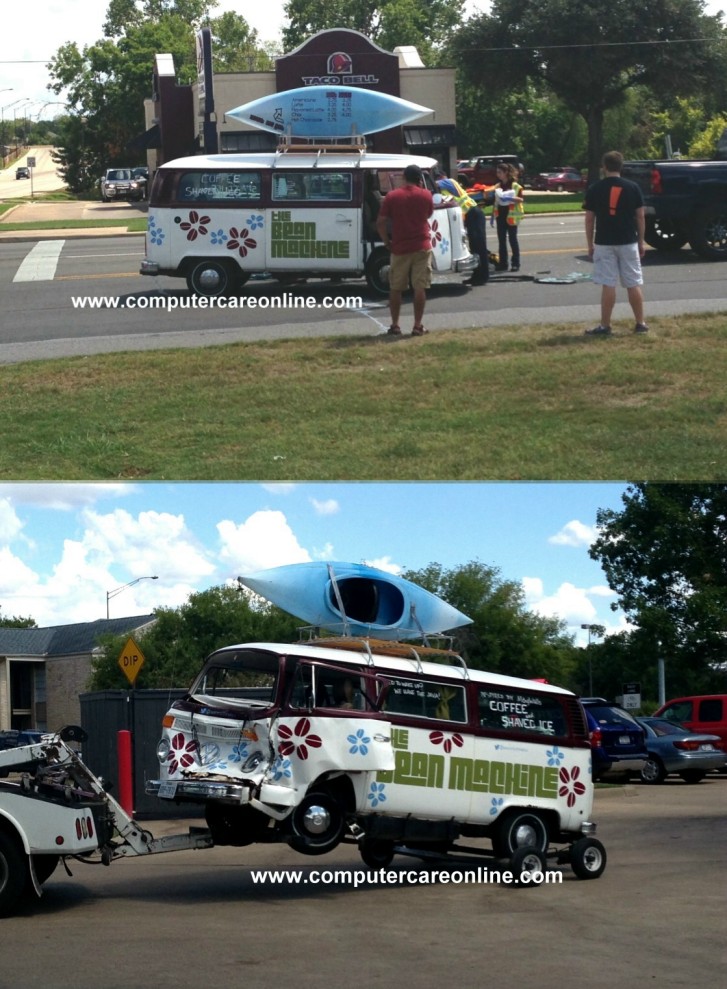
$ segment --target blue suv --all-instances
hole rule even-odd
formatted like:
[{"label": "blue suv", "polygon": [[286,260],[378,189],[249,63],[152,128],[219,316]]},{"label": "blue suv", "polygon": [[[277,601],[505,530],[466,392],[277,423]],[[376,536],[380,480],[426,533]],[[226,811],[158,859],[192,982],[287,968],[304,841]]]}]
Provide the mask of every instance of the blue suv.
[{"label": "blue suv", "polygon": [[644,730],[629,713],[602,698],[581,698],[580,700],[585,712],[591,740],[592,756],[592,780],[611,779],[617,778],[627,780],[631,774],[639,774],[648,757]]}]

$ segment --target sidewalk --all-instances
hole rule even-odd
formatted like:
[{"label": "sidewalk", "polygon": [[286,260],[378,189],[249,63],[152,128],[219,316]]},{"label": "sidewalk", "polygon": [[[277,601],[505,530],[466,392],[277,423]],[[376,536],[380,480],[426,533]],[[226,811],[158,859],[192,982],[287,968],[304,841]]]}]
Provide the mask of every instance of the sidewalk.
[{"label": "sidewalk", "polygon": [[[20,231],[3,229],[9,224],[60,221],[128,220],[145,217],[148,207],[146,202],[134,203],[103,203],[99,201],[74,201],[48,202],[28,200],[13,207],[0,217],[0,242],[45,239],[69,239],[78,237],[125,236],[130,234],[124,227],[100,227],[41,229],[28,228]],[[131,232],[135,237],[140,234]]]}]

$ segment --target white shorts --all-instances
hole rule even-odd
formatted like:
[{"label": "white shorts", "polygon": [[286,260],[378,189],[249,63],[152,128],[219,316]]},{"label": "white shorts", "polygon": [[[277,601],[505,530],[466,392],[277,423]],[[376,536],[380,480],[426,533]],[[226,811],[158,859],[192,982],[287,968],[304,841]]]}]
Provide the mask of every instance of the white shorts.
[{"label": "white shorts", "polygon": [[592,280],[596,284],[615,287],[619,281],[622,287],[629,288],[643,285],[643,280],[640,255],[637,243],[623,245],[595,245],[593,254],[594,270]]}]

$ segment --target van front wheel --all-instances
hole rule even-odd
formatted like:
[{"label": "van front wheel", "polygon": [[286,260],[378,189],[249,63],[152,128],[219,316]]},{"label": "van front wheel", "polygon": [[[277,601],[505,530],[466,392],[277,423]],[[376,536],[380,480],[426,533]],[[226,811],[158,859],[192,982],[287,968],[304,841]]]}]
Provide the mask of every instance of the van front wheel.
[{"label": "van front wheel", "polygon": [[511,857],[518,848],[527,848],[534,849],[540,852],[545,852],[549,843],[548,829],[543,819],[536,813],[529,811],[512,811],[504,814],[495,826],[495,830],[492,836],[492,845],[496,856],[504,858]]},{"label": "van front wheel", "polygon": [[229,295],[240,285],[248,279],[240,273],[233,271],[232,267],[227,263],[211,259],[197,261],[189,268],[186,281],[189,289],[194,295],[212,297]]},{"label": "van front wheel", "polygon": [[315,855],[327,853],[339,844],[344,831],[345,819],[343,808],[332,794],[325,790],[310,792],[294,811],[291,818],[292,834],[288,840],[291,847],[304,854]]}]

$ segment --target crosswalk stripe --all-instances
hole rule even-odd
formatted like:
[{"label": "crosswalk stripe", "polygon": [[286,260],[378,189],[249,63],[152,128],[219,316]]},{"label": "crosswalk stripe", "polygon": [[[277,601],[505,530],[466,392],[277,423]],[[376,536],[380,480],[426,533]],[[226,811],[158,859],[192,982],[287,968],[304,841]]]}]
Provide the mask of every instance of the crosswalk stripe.
[{"label": "crosswalk stripe", "polygon": [[38,242],[21,263],[14,277],[13,282],[22,282],[48,280],[53,280],[61,252],[65,244],[65,240],[47,240]]}]

